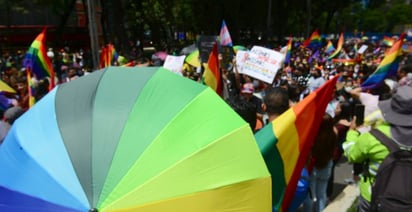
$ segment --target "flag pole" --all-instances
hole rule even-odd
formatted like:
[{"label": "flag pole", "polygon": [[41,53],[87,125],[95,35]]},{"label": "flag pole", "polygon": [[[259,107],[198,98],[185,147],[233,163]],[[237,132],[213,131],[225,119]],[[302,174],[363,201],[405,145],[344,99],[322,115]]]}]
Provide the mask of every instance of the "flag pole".
[{"label": "flag pole", "polygon": [[87,0],[87,5],[88,5],[87,9],[88,13],[88,18],[89,22],[88,23],[89,27],[89,31],[91,47],[91,53],[93,65],[92,67],[95,71],[98,67],[99,63],[98,53],[99,49],[98,48],[98,38],[96,24],[97,26],[96,18],[95,1],[93,0]]}]

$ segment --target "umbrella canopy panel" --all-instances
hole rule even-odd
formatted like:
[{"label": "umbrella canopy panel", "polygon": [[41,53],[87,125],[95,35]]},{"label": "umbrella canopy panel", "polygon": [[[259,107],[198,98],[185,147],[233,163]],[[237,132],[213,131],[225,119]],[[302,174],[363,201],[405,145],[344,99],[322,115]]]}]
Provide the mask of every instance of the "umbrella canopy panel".
[{"label": "umbrella canopy panel", "polygon": [[87,211],[92,208],[96,208],[100,211],[218,211],[236,208],[237,211],[270,211],[271,204],[270,177],[248,124],[235,113],[214,91],[209,88],[160,68],[128,68],[110,67],[59,86],[53,90],[15,122],[9,134],[0,148],[0,166],[2,170],[0,177],[0,210],[19,211],[23,208],[34,208],[33,211]]}]

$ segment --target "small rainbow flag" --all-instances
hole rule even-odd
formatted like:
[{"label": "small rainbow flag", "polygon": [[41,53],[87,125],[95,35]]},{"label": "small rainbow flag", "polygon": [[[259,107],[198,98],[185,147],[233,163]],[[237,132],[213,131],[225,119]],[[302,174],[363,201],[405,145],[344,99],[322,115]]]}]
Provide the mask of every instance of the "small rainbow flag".
[{"label": "small rainbow flag", "polygon": [[283,63],[287,64],[290,63],[291,54],[292,46],[292,41],[293,43],[292,39],[293,41],[292,37],[290,37],[287,45],[286,53],[285,58],[285,62]]},{"label": "small rainbow flag", "polygon": [[399,56],[402,52],[403,41],[406,33],[402,33],[400,37],[393,45],[385,55],[385,56],[377,68],[376,71],[369,76],[366,81],[361,84],[362,89],[366,90],[369,89],[373,89],[379,87],[384,81],[388,76],[392,76],[396,74],[398,68],[399,62]]},{"label": "small rainbow flag", "polygon": [[119,55],[112,44],[107,44],[106,46],[101,49],[100,58],[100,63],[99,67],[102,68],[104,68],[113,65],[117,60]]},{"label": "small rainbow flag", "polygon": [[203,82],[214,90],[221,96],[222,96],[222,85],[221,76],[219,68],[218,53],[217,43],[215,42],[212,50],[209,56],[207,67],[205,67],[205,70],[203,74]]},{"label": "small rainbow flag", "polygon": [[393,45],[395,41],[396,40],[387,36],[384,36],[383,41],[382,39],[382,44],[389,47],[393,46]]},{"label": "small rainbow flag", "polygon": [[335,57],[339,54],[342,49],[344,41],[344,37],[343,33],[341,33],[338,41],[336,50],[327,58],[330,59],[331,59]]},{"label": "small rainbow flag", "polygon": [[331,52],[335,51],[335,49],[333,45],[331,40],[329,40],[325,48],[325,52],[328,54],[333,53]]},{"label": "small rainbow flag", "polygon": [[307,40],[304,41],[303,46],[307,48],[319,48],[321,45],[321,38],[319,33],[317,29],[316,29]]},{"label": "small rainbow flag", "polygon": [[26,53],[23,63],[24,67],[33,73],[39,79],[47,77],[51,78],[50,79],[50,84],[49,91],[55,86],[54,79],[54,70],[50,59],[47,55],[45,41],[46,31],[45,27],[42,32],[38,35],[31,45]]},{"label": "small rainbow flag", "polygon": [[313,92],[255,134],[255,138],[272,177],[272,202],[273,206],[276,211],[287,211],[290,204],[294,196],[297,184],[301,174],[301,171],[305,165],[316,135],[320,125],[327,106],[333,95],[339,75],[329,80],[321,87]]}]

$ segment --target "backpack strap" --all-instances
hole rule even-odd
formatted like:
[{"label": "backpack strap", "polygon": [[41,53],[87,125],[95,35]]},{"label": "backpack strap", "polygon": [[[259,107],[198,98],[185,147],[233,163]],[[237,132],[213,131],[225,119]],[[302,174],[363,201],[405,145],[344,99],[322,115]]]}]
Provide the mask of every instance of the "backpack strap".
[{"label": "backpack strap", "polygon": [[390,152],[394,152],[400,149],[400,147],[391,139],[382,132],[374,128],[369,132],[375,137],[383,144],[388,148]]}]

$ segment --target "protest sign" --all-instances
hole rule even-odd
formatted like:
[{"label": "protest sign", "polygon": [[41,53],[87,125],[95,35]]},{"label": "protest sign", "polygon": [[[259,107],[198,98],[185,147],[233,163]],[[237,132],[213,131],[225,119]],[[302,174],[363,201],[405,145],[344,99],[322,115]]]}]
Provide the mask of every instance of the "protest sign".
[{"label": "protest sign", "polygon": [[236,56],[236,60],[237,66],[239,73],[245,74],[265,82],[271,84],[277,72],[281,66],[284,55],[279,52],[262,47],[258,46],[254,46],[250,51],[238,51]]},{"label": "protest sign", "polygon": [[363,54],[365,52],[368,47],[367,45],[362,45],[359,49],[357,53],[359,54]]},{"label": "protest sign", "polygon": [[163,65],[164,68],[169,70],[177,74],[182,75],[183,64],[186,56],[177,56],[167,55],[167,56]]}]

